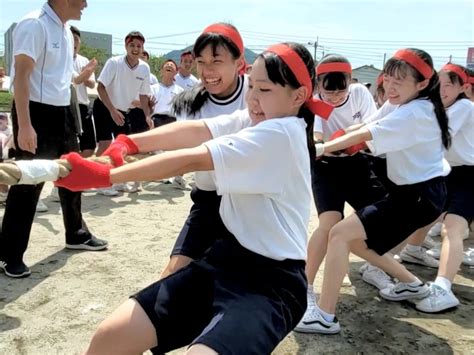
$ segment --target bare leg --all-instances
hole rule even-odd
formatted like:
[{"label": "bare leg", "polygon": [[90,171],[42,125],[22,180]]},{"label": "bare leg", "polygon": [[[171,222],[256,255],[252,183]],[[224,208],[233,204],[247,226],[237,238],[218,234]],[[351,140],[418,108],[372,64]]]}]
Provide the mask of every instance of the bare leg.
[{"label": "bare leg", "polygon": [[209,347],[205,345],[201,344],[195,344],[188,349],[185,354],[188,355],[218,355],[218,353],[216,351]]},{"label": "bare leg", "polygon": [[190,264],[193,260],[192,258],[182,255],[172,255],[170,258],[169,262],[166,267],[162,272],[160,278],[161,279],[162,279],[174,273],[184,267]]},{"label": "bare leg", "polygon": [[333,211],[323,212],[319,217],[319,224],[317,228],[313,233],[308,244],[308,251],[306,267],[306,273],[309,284],[313,284],[317,273],[326,254],[329,233],[332,227],[342,219],[341,213]]},{"label": "bare leg", "polygon": [[442,245],[440,259],[440,263],[438,272],[438,276],[444,277],[452,282],[458,270],[463,258],[463,237],[468,226],[467,222],[463,217],[453,214],[447,214],[444,223],[442,231],[443,240]]},{"label": "bare leg", "polygon": [[157,346],[157,338],[155,328],[142,308],[135,300],[129,299],[120,306],[105,320],[100,325],[96,331],[88,348],[84,355],[103,355],[112,354],[117,355],[134,354],[140,354],[153,347]]}]

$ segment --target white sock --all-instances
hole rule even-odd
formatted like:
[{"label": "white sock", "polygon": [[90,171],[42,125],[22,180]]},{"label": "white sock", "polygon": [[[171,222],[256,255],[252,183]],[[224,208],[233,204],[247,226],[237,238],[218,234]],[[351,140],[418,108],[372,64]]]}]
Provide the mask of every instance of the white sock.
[{"label": "white sock", "polygon": [[327,322],[333,322],[335,317],[335,314],[331,314],[324,311],[318,306],[320,305],[316,305],[318,311]]},{"label": "white sock", "polygon": [[423,284],[423,282],[416,277],[415,276],[415,281],[408,283],[407,284],[411,286],[419,286]]},{"label": "white sock", "polygon": [[407,244],[405,248],[409,251],[412,252],[417,252],[422,250],[423,248],[420,246],[415,245]]},{"label": "white sock", "polygon": [[437,276],[434,282],[434,283],[442,288],[447,291],[450,291],[451,289],[452,284],[447,278],[443,277]]},{"label": "white sock", "polygon": [[314,291],[313,286],[312,284],[308,284],[307,293],[313,295],[314,295]]}]

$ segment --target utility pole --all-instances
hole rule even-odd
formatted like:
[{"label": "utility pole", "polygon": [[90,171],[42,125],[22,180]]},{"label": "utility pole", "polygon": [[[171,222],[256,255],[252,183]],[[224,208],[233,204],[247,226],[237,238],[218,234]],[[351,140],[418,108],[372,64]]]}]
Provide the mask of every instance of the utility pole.
[{"label": "utility pole", "polygon": [[385,66],[386,60],[386,53],[384,53],[383,60],[383,64],[382,68],[386,67]]},{"label": "utility pole", "polygon": [[318,40],[319,38],[318,35],[315,42],[308,42],[308,45],[313,45],[314,47],[314,61],[316,65],[317,63],[316,55],[317,56]]}]

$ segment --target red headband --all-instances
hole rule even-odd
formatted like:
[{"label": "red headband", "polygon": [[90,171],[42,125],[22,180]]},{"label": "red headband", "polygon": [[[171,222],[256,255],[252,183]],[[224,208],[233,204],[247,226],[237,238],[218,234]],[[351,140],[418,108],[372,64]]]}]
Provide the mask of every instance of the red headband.
[{"label": "red headband", "polygon": [[295,76],[298,82],[303,86],[307,88],[307,99],[304,104],[315,114],[327,120],[334,108],[333,106],[313,97],[313,87],[310,76],[305,64],[301,58],[293,49],[286,45],[282,44],[279,44],[272,46],[265,51],[271,52],[277,55],[290,69]]},{"label": "red headband", "polygon": [[350,74],[352,73],[352,69],[350,63],[340,62],[333,62],[329,63],[326,63],[318,65],[316,69],[316,74],[319,75],[326,73],[335,72],[341,72]]},{"label": "red headband", "polygon": [[380,74],[377,78],[376,82],[377,86],[378,87],[382,86],[383,82],[383,74],[384,73]]},{"label": "red headband", "polygon": [[231,27],[227,25],[221,24],[214,24],[209,26],[204,29],[203,34],[206,33],[216,33],[221,35],[225,37],[231,41],[233,43],[234,43],[239,50],[242,55],[244,54],[244,48],[243,41],[238,31]]},{"label": "red headband", "polygon": [[448,63],[441,68],[442,71],[449,72],[453,72],[459,76],[462,81],[463,85],[464,84],[469,82],[469,78],[466,72],[460,67],[456,65],[449,63]]},{"label": "red headband", "polygon": [[407,63],[417,70],[425,79],[430,79],[433,75],[433,69],[422,59],[418,55],[412,51],[406,49],[402,49],[397,51],[394,55],[393,58],[405,61]]}]

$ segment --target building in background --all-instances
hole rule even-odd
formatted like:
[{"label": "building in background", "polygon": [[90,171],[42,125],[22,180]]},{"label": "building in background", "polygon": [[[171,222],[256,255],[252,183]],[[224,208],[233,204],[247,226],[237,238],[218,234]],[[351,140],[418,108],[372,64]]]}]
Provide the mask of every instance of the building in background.
[{"label": "building in background", "polygon": [[467,58],[466,65],[468,69],[474,70],[474,47],[469,47],[471,48],[468,48]]},{"label": "building in background", "polygon": [[363,65],[352,70],[352,78],[354,78],[358,79],[358,83],[363,84],[370,83],[371,85],[370,91],[373,93],[375,89],[377,78],[382,71],[381,69],[376,68],[372,65]]},{"label": "building in background", "polygon": [[[106,53],[109,59],[112,55],[112,35],[108,34],[99,33],[83,31],[80,28],[81,32],[81,37],[82,43],[89,47],[100,49]],[[8,74],[11,72],[12,56],[12,50],[13,52],[12,43],[13,31],[16,26],[16,23],[13,23],[4,34],[4,57],[6,70]]]}]

